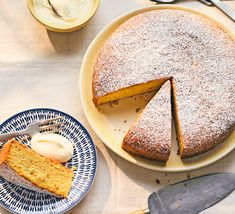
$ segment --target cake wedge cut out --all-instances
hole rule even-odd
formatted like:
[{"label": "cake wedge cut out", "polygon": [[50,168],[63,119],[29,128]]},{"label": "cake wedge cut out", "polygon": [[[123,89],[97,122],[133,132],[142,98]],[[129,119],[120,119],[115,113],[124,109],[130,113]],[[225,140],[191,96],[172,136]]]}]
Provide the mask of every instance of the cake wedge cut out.
[{"label": "cake wedge cut out", "polygon": [[25,145],[15,140],[11,140],[5,144],[0,152],[0,176],[6,180],[16,185],[35,191],[40,193],[44,193],[60,197],[68,198],[69,193],[72,185],[72,181],[74,176],[74,172],[68,168],[57,162],[53,161],[46,157],[40,155],[35,152]]},{"label": "cake wedge cut out", "polygon": [[125,136],[122,144],[122,148],[127,151],[133,154],[141,156],[146,158],[164,162],[168,160],[170,154],[171,146],[171,84],[169,79],[164,84],[156,94],[150,101],[139,116],[137,120],[130,128],[128,132]]}]

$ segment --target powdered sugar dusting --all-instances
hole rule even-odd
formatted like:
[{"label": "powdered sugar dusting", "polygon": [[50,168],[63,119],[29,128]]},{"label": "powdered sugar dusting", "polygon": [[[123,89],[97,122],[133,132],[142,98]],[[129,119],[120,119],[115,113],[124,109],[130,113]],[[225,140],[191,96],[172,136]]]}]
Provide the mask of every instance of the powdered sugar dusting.
[{"label": "powdered sugar dusting", "polygon": [[149,81],[166,77],[172,77],[176,88],[176,92],[179,118],[183,136],[185,140],[185,156],[191,156],[207,150],[223,140],[232,131],[235,123],[235,41],[225,32],[210,20],[198,15],[188,12],[179,10],[168,9],[146,12],[131,18],[118,27],[112,35],[106,42],[95,63],[93,81],[94,96],[98,97],[114,91],[140,83],[145,83]]}]

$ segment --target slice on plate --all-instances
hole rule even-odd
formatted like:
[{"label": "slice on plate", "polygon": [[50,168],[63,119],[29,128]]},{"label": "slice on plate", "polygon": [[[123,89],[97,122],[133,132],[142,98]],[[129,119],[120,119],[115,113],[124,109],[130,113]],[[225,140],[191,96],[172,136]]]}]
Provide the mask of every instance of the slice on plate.
[{"label": "slice on plate", "polygon": [[72,182],[74,176],[74,172],[68,168],[57,162],[55,162],[46,157],[40,155],[21,143],[15,140],[12,140],[4,145],[0,153],[0,176],[1,176],[8,181],[22,187],[33,190],[37,192],[50,194],[61,197],[67,198],[71,188]]},{"label": "slice on plate", "polygon": [[169,79],[164,84],[154,97],[150,101],[145,108],[138,118],[136,122],[133,124],[124,138],[122,148],[129,152],[133,154],[139,155],[146,158],[166,162],[168,159],[170,154],[171,144],[171,84]]}]

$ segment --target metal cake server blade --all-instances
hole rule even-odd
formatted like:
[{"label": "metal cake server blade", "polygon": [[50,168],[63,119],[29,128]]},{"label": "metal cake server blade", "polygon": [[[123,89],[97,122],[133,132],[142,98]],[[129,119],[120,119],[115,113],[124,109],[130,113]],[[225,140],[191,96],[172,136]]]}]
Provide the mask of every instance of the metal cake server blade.
[{"label": "metal cake server blade", "polygon": [[159,190],[151,194],[148,199],[148,209],[140,211],[133,212],[132,214],[142,214],[146,213],[155,214],[196,214],[215,204],[224,198],[229,194],[235,189],[235,174],[225,173],[219,174],[212,174],[198,177],[187,180],[174,184],[170,185]]},{"label": "metal cake server blade", "polygon": [[149,208],[151,214],[166,214],[170,213],[179,214],[196,214],[213,205],[223,199],[235,189],[235,174],[229,174],[213,174],[199,177],[177,183],[166,187],[159,190],[155,192],[150,195],[148,200]]}]

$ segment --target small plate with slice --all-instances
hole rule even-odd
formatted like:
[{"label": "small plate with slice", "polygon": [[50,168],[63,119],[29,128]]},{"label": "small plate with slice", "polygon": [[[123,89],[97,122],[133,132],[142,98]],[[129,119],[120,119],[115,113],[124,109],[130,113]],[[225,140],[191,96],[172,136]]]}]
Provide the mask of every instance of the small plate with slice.
[{"label": "small plate with slice", "polygon": [[[65,124],[58,134],[63,136],[70,140],[74,147],[74,153],[72,159],[64,164],[65,166],[74,170],[74,176],[71,189],[68,198],[62,198],[40,193],[17,186],[8,182],[1,177],[0,178],[0,205],[11,212],[19,214],[26,213],[50,214],[57,213],[63,213],[69,210],[79,203],[82,200],[89,190],[94,180],[96,172],[97,160],[96,148],[87,130],[74,118],[67,114],[57,110],[43,108],[39,109],[33,109],[18,113],[10,118],[0,125],[0,134],[25,129],[31,122],[53,118],[61,115]],[[26,145],[30,146],[30,140],[24,136],[15,138],[19,141]],[[0,150],[4,143],[4,142],[0,142]]]}]

